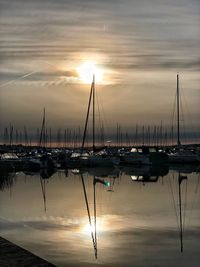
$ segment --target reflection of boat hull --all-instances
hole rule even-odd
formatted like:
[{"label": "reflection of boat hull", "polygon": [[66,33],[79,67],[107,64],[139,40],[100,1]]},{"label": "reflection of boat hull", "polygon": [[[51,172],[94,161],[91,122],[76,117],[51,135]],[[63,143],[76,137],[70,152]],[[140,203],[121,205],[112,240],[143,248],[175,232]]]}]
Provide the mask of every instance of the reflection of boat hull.
[{"label": "reflection of boat hull", "polygon": [[174,154],[169,154],[169,162],[171,163],[182,164],[186,163],[187,165],[187,163],[200,164],[200,157],[198,155],[186,154],[182,154],[176,153]]},{"label": "reflection of boat hull", "polygon": [[28,170],[29,171],[24,171],[24,174],[31,176],[35,175],[39,175],[41,178],[46,179],[50,178],[56,171],[56,169],[48,168],[44,169],[42,169],[38,171]]},{"label": "reflection of boat hull", "polygon": [[106,155],[88,155],[90,156],[86,156],[74,158],[67,161],[67,166],[70,167],[78,167],[76,168],[83,167],[92,167],[99,166],[104,167],[118,165],[120,161],[119,159],[115,157],[111,157]]},{"label": "reflection of boat hull", "polygon": [[168,155],[166,153],[162,152],[150,152],[149,154],[150,160],[151,163],[152,161],[152,164],[158,164],[162,163],[163,164],[167,162],[168,160]]},{"label": "reflection of boat hull", "polygon": [[132,154],[124,155],[120,156],[120,164],[129,165],[151,165],[151,163],[149,157],[145,155],[136,153],[130,153]]},{"label": "reflection of boat hull", "polygon": [[147,183],[150,182],[157,182],[159,177],[157,176],[131,176],[132,181],[137,182]]},{"label": "reflection of boat hull", "polygon": [[168,166],[166,165],[152,165],[150,166],[144,166],[124,167],[120,168],[123,173],[127,175],[134,176],[144,176],[148,177],[151,176],[162,177],[168,174],[169,170]]},{"label": "reflection of boat hull", "polygon": [[194,172],[196,173],[200,172],[200,163],[199,165],[197,164],[176,164],[174,163],[169,165],[169,169],[172,170],[177,171],[183,173],[190,173]]},{"label": "reflection of boat hull", "polygon": [[125,174],[126,175],[131,175],[129,176],[133,175],[137,176],[144,175],[148,175],[150,171],[150,166],[141,166],[137,165],[139,166],[121,166],[120,168],[121,172]]},{"label": "reflection of boat hull", "polygon": [[167,175],[169,171],[169,167],[168,166],[163,164],[164,165],[153,165],[151,166],[150,175],[155,176],[159,176],[163,177]]},{"label": "reflection of boat hull", "polygon": [[118,178],[120,173],[120,170],[119,169],[112,166],[109,166],[105,167],[93,167],[87,168],[87,167],[79,169],[82,174],[87,173],[92,176],[101,177],[105,177],[103,178],[107,177]]},{"label": "reflection of boat hull", "polygon": [[24,168],[24,161],[20,158],[14,153],[5,153],[1,155],[0,156],[0,169],[2,169],[10,171],[16,171],[23,170]]},{"label": "reflection of boat hull", "polygon": [[14,179],[16,174],[15,172],[11,173],[13,172],[7,172],[9,171],[3,170],[1,168],[0,177],[0,190],[3,191],[3,190],[11,188],[14,184],[15,180]]},{"label": "reflection of boat hull", "polygon": [[15,169],[13,164],[11,163],[13,162],[4,161],[0,161],[0,170],[3,171],[9,170],[7,171],[11,170],[9,171],[14,171]]},{"label": "reflection of boat hull", "polygon": [[141,182],[157,182],[158,178],[167,175],[169,171],[169,169],[167,165],[153,165],[149,166],[138,166],[126,167],[122,167],[121,170],[125,175],[130,175],[132,180],[134,181]]},{"label": "reflection of boat hull", "polygon": [[87,158],[85,162],[83,161],[81,162],[87,166],[111,166],[118,165],[120,161],[118,158],[106,155],[92,155]]},{"label": "reflection of boat hull", "polygon": [[56,167],[56,163],[51,157],[45,156],[40,157],[42,158],[30,158],[25,160],[25,169],[27,170],[31,170],[36,171],[44,169],[55,169]]},{"label": "reflection of boat hull", "polygon": [[2,170],[15,171],[19,171],[24,169],[24,163],[23,161],[19,159],[20,160],[0,160],[0,169]]}]

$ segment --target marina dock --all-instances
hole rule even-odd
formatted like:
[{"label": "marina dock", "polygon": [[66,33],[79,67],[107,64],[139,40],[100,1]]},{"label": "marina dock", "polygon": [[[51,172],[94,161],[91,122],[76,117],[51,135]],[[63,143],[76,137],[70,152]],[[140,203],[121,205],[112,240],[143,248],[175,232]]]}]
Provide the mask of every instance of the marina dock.
[{"label": "marina dock", "polygon": [[56,266],[52,264],[41,258],[22,248],[16,245],[1,237],[0,238],[0,266],[3,267],[54,267]]}]

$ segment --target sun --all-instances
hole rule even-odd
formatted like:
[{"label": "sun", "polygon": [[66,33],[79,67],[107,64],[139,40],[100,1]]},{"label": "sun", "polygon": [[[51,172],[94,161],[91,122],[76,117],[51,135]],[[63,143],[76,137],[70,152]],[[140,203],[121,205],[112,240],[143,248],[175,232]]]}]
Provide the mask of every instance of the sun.
[{"label": "sun", "polygon": [[77,72],[81,81],[84,83],[91,83],[93,79],[93,75],[95,75],[95,81],[101,83],[103,80],[103,70],[101,68],[97,67],[95,63],[91,61],[87,61],[85,62],[77,68]]}]

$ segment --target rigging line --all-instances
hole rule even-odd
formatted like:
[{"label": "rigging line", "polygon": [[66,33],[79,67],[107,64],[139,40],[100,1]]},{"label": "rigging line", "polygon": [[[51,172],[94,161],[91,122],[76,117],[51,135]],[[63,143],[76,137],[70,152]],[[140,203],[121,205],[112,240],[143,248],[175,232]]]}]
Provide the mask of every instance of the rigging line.
[{"label": "rigging line", "polygon": [[[168,181],[167,179],[169,189],[171,192],[172,198],[172,202],[174,209],[176,220],[178,230],[179,228],[178,216],[176,208],[174,195],[171,182],[171,178],[170,175]],[[174,172],[173,174],[173,179],[174,177]]]},{"label": "rigging line", "polygon": [[43,185],[43,181],[40,175],[40,180],[42,192],[44,203],[44,210],[46,214],[46,199],[45,186],[45,180]]},{"label": "rigging line", "polygon": [[105,210],[104,214],[110,214],[110,206],[111,198],[112,196],[110,195],[112,195],[111,192],[106,192],[110,194],[107,194],[108,197],[106,198],[103,199],[105,199],[105,203],[104,206],[105,206],[104,210]]},{"label": "rigging line", "polygon": [[95,179],[94,181],[95,177],[94,175],[93,180],[93,192],[94,196],[93,194],[94,206],[94,237],[96,249],[95,252],[95,256],[97,259],[97,233],[96,218],[96,192]]},{"label": "rigging line", "polygon": [[101,123],[100,110],[99,106],[99,102],[97,90],[96,91],[96,99],[97,105],[98,113],[97,117],[98,115],[98,124],[97,128],[98,138],[100,134]]},{"label": "rigging line", "polygon": [[197,184],[195,190],[195,194],[197,194],[199,188],[200,180],[200,174],[198,175]]},{"label": "rigging line", "polygon": [[190,212],[187,225],[187,229],[189,227],[192,216],[194,209],[197,199],[199,187],[200,181],[200,175],[199,173],[196,186],[194,192],[194,196],[193,198]]},{"label": "rigging line", "polygon": [[98,212],[99,214],[100,221],[99,225],[100,229],[102,228],[102,196],[103,188],[101,187],[102,188],[98,191],[99,193],[98,203],[100,203],[99,210]]},{"label": "rigging line", "polygon": [[102,115],[101,117],[100,106],[100,101],[98,91],[96,91],[97,104],[99,117],[99,132],[101,137],[102,132],[101,130],[103,126],[104,128],[104,121],[102,117],[101,119]]},{"label": "rigging line", "polygon": [[[181,195],[181,183],[182,182],[178,181],[179,191],[179,219],[180,223],[179,221],[180,225],[180,236],[181,248],[181,252],[183,252],[183,235],[182,220],[182,210]],[[180,177],[180,171],[179,173],[179,179]]]},{"label": "rigging line", "polygon": [[[108,122],[108,121],[105,115],[105,111],[103,105],[103,101],[101,101],[101,97],[99,94],[99,99],[100,101],[99,102],[101,107],[103,119],[105,122],[106,132],[108,132],[108,125],[110,125]],[[105,86],[102,86],[103,89]]]},{"label": "rigging line", "polygon": [[175,128],[176,124],[174,125],[174,120],[176,123],[175,117],[176,103],[176,93],[175,93],[173,105],[172,116],[171,114],[172,120],[171,118],[172,122],[172,127],[173,125]]},{"label": "rigging line", "polygon": [[115,183],[115,179],[117,178],[111,178],[113,179],[112,182],[112,190],[113,188]]},{"label": "rigging line", "polygon": [[[195,129],[192,117],[189,111],[188,105],[186,99],[185,94],[183,88],[181,89],[183,97],[184,105],[186,108],[186,109],[188,116],[190,124],[191,125],[193,129]],[[193,132],[193,136],[196,140],[197,137],[196,132]]]},{"label": "rigging line", "polygon": [[44,107],[43,113],[43,117],[41,130],[40,135],[39,146],[41,146],[42,144],[42,140],[44,142],[43,145],[45,147],[45,139],[44,141],[45,137],[44,139],[45,132],[44,134],[45,130],[45,109]]},{"label": "rigging line", "polygon": [[187,198],[188,184],[186,179],[185,193],[184,202],[183,218],[183,234],[185,230],[186,215],[187,203]]},{"label": "rigging line", "polygon": [[184,115],[182,101],[182,97],[180,93],[180,106],[182,118],[183,126],[183,137],[185,140],[186,143],[187,141],[186,129]]},{"label": "rigging line", "polygon": [[95,258],[97,254],[96,253],[97,253],[96,248],[97,250],[96,245],[94,235],[92,228],[92,224],[90,212],[88,201],[87,196],[85,185],[84,178],[83,179],[83,175],[81,172],[81,179],[83,187],[85,201],[88,215],[89,222],[90,226],[92,241],[95,253],[95,254]]}]

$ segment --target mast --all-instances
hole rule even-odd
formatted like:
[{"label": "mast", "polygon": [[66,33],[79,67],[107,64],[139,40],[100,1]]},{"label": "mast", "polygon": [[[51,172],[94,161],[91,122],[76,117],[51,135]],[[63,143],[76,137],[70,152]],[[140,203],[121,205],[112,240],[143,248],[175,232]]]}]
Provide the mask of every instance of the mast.
[{"label": "mast", "polygon": [[[93,232],[92,221],[90,211],[89,204],[88,200],[87,195],[85,184],[83,174],[81,174],[81,178],[84,194],[85,201],[88,217],[90,228],[90,230],[93,246],[96,260],[97,258],[97,250],[96,237],[96,233]],[[94,205],[94,210],[96,213],[96,208]],[[94,191],[94,195],[96,198],[96,195]],[[93,188],[95,188],[95,183],[94,186]],[[93,182],[94,184],[94,179]]]},{"label": "mast", "polygon": [[[91,86],[89,99],[87,112],[85,124],[84,130],[82,144],[81,149],[82,153],[84,148],[85,143],[87,128],[89,115],[91,102],[93,91],[94,84],[93,86],[94,79],[94,75],[93,77],[93,81]],[[94,114],[93,115],[94,117]]]},{"label": "mast", "polygon": [[179,100],[180,102],[179,97],[179,76],[177,73],[177,145],[179,146],[181,145],[180,140],[180,121],[179,106]]},{"label": "mast", "polygon": [[67,136],[66,130],[65,128],[64,135],[64,146],[66,150],[66,146]]},{"label": "mast", "polygon": [[43,120],[44,123],[43,128],[43,140],[44,144],[43,147],[46,148],[46,112],[44,107],[44,111],[42,112],[44,112],[43,117],[44,115]]},{"label": "mast", "polygon": [[10,131],[9,138],[9,142],[10,148],[13,144],[13,125],[10,124]]},{"label": "mast", "polygon": [[181,253],[183,250],[183,243],[182,232],[183,234],[182,229],[182,210],[181,195],[181,186],[180,188],[181,184],[180,177],[180,171],[179,173],[179,213],[180,227],[180,235],[181,249]]},{"label": "mast", "polygon": [[161,119],[160,130],[160,146],[164,145],[163,144],[162,140],[163,142],[163,132],[162,134],[163,130],[162,120]]},{"label": "mast", "polygon": [[52,138],[51,133],[51,127],[49,130],[49,143],[51,149]]},{"label": "mast", "polygon": [[95,149],[95,75],[93,75],[93,83],[92,81],[93,85],[93,152]]},{"label": "mast", "polygon": [[184,176],[180,174],[180,171],[179,173],[178,180],[179,188],[178,186],[179,190],[179,215],[180,231],[180,238],[181,252],[183,252],[183,227],[182,212],[182,204],[181,189],[181,184],[184,179],[188,180],[187,179],[187,176]]},{"label": "mast", "polygon": [[144,136],[145,132],[144,134],[145,129],[144,128],[144,124],[142,127],[142,144],[144,147],[145,139],[145,134]]},{"label": "mast", "polygon": [[[98,183],[102,184],[107,187],[110,186],[110,183],[95,176],[93,176],[93,204],[94,210],[93,208],[94,217],[93,215],[94,220],[92,224],[92,219],[90,211],[90,208],[87,195],[84,178],[82,172],[81,174],[81,178],[83,189],[84,196],[87,212],[89,223],[90,228],[90,232],[92,240],[94,250],[95,258],[96,259],[98,258],[98,254],[97,237],[97,213],[96,202],[97,204],[96,197],[96,184]],[[114,186],[114,183],[113,184]]]},{"label": "mast", "polygon": [[45,179],[43,180],[40,174],[40,181],[41,185],[42,193],[44,204],[44,210],[45,214],[47,210],[46,201],[46,190],[45,183]]},{"label": "mast", "polygon": [[41,130],[40,135],[39,145],[41,148],[42,144],[43,141],[43,146],[45,149],[45,138],[46,140],[45,136],[46,134],[45,130],[46,132],[45,127],[45,118],[46,120],[45,115],[45,109],[44,107],[43,113],[43,117]]},{"label": "mast", "polygon": [[93,194],[94,204],[94,231],[95,247],[95,257],[97,260],[97,230],[96,215],[96,188],[95,175],[93,178],[93,190],[94,196]]},{"label": "mast", "polygon": [[135,133],[135,140],[134,144],[135,146],[138,145],[138,124],[136,124]]}]

